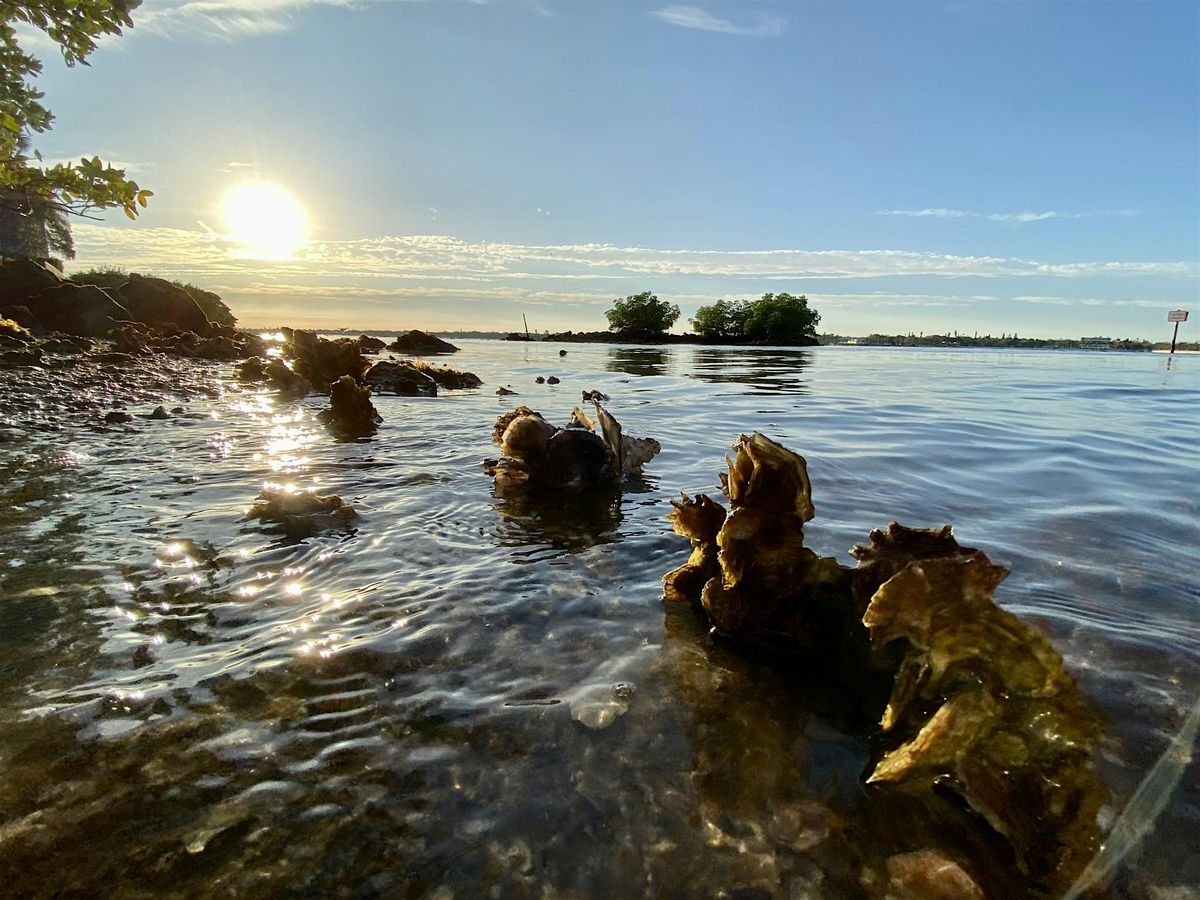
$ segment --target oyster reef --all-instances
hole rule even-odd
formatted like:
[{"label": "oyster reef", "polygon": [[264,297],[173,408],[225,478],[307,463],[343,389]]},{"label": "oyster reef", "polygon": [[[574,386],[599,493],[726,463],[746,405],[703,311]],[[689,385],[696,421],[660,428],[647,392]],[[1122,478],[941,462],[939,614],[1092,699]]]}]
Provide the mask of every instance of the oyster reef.
[{"label": "oyster reef", "polygon": [[882,685],[891,685],[872,738],[877,756],[865,781],[873,786],[924,791],[931,803],[942,803],[937,787],[964,805],[964,827],[988,827],[1006,842],[1022,872],[1047,889],[1065,889],[1099,848],[1098,812],[1108,797],[1091,764],[1100,734],[1100,718],[1063,669],[1062,659],[1042,634],[996,606],[991,596],[1008,573],[978,550],[959,546],[948,527],[916,530],[893,523],[850,552],[859,562],[852,570],[805,547],[803,525],[815,515],[805,459],[759,433],[739,437],[721,482],[731,511],[703,495],[676,501],[669,517],[677,531],[690,539],[694,549],[687,563],[663,577],[667,599],[696,601],[718,635],[793,652],[848,695],[851,706],[869,704]]}]

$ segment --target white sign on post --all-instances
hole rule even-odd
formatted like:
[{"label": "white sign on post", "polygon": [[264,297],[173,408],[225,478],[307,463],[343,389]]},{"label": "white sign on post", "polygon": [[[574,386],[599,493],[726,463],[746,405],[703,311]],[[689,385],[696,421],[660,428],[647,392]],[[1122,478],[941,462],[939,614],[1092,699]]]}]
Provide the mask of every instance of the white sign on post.
[{"label": "white sign on post", "polygon": [[1174,310],[1169,312],[1167,321],[1170,323],[1186,322],[1188,320],[1189,312],[1188,310]]}]

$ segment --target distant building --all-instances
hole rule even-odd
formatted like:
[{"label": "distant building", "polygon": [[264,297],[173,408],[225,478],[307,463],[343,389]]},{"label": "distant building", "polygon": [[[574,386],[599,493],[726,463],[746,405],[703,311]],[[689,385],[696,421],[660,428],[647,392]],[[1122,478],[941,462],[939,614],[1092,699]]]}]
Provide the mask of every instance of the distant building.
[{"label": "distant building", "polygon": [[1093,350],[1107,350],[1111,349],[1112,339],[1108,337],[1081,337],[1080,344],[1082,349]]}]

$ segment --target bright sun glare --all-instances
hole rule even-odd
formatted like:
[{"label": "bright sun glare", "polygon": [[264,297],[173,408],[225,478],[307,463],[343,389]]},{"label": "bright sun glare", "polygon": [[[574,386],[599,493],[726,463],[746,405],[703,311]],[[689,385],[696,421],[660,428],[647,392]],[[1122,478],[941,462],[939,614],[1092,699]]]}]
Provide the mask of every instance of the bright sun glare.
[{"label": "bright sun glare", "polygon": [[223,206],[223,216],[229,236],[238,246],[238,254],[256,259],[277,260],[291,259],[304,241],[307,227],[304,211],[296,199],[286,191],[274,185],[263,183],[247,183],[234,188],[226,195]]}]

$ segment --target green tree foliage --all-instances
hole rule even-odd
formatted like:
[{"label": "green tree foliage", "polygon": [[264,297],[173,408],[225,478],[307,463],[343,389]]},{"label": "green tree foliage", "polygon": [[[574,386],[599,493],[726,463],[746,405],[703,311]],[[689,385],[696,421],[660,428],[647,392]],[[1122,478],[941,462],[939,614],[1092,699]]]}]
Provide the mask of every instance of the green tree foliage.
[{"label": "green tree foliage", "polygon": [[754,301],[719,301],[714,305],[700,307],[691,321],[696,333],[705,338],[743,340],[772,344],[793,344],[812,343],[816,338],[816,327],[820,320],[820,314],[808,306],[807,298],[802,295],[798,297],[785,293],[768,293]]},{"label": "green tree foliage", "polygon": [[731,301],[721,300],[712,306],[703,306],[698,309],[694,317],[690,320],[696,333],[706,338],[733,339],[744,337],[745,324],[752,307],[750,301]]},{"label": "green tree foliage", "polygon": [[624,336],[658,336],[667,331],[676,321],[680,314],[679,306],[659,300],[652,292],[647,291],[614,301],[613,307],[605,313],[610,329]]},{"label": "green tree foliage", "polygon": [[746,320],[744,329],[747,339],[772,344],[796,344],[816,339],[816,327],[820,320],[820,314],[808,306],[807,298],[802,295],[798,297],[785,293],[776,294],[768,293],[753,303],[750,314]]},{"label": "green tree foliage", "polygon": [[43,94],[33,85],[43,63],[20,47],[15,25],[22,23],[42,31],[59,46],[68,67],[85,61],[104,35],[119,35],[133,24],[130,14],[141,0],[43,0],[0,3],[0,207],[20,217],[34,217],[48,223],[53,215],[85,214],[93,210],[120,207],[131,220],[152,194],[125,176],[125,171],[103,163],[98,157],[84,158],[77,163],[46,165],[38,151],[28,152],[31,136],[48,131],[54,118],[41,101]]}]

